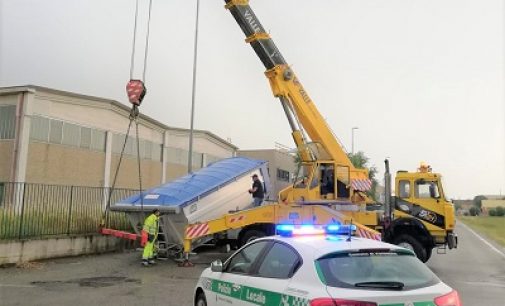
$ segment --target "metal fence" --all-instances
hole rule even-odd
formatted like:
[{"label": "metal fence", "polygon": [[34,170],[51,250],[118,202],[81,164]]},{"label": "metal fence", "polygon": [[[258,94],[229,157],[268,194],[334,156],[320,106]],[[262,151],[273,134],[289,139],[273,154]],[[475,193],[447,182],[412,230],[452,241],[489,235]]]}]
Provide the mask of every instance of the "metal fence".
[{"label": "metal fence", "polygon": [[[37,238],[48,236],[54,236],[97,233],[100,224],[105,222],[105,226],[117,229],[130,230],[131,226],[125,213],[121,212],[108,212],[106,220],[104,217],[105,206],[110,188],[72,186],[23,183],[0,182],[0,239],[14,239]],[[111,204],[138,192],[138,190],[126,189],[114,189],[111,198]]]}]

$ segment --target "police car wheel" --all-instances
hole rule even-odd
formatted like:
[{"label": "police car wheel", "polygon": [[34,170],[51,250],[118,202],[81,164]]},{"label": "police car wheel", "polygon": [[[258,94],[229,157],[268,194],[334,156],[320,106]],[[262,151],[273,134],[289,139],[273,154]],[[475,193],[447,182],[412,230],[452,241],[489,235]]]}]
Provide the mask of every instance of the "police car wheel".
[{"label": "police car wheel", "polygon": [[204,293],[202,292],[198,294],[195,304],[197,306],[207,306],[206,298]]},{"label": "police car wheel", "polygon": [[426,249],[423,246],[423,245],[410,235],[401,235],[394,240],[394,244],[411,250],[416,254],[417,258],[423,262],[427,262],[428,258]]},{"label": "police car wheel", "polygon": [[242,246],[256,239],[266,236],[266,235],[263,231],[259,230],[247,230],[244,234],[240,239],[240,245]]}]

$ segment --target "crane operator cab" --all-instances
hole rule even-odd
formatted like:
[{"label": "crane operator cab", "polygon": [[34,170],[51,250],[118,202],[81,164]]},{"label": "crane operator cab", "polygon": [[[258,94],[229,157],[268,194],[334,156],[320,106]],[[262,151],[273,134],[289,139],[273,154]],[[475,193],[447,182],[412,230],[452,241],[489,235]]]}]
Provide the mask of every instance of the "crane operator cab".
[{"label": "crane operator cab", "polygon": [[312,204],[341,201],[342,202],[350,202],[351,189],[350,178],[350,168],[346,165],[342,165],[334,161],[322,146],[318,143],[313,142],[302,147],[299,154],[301,160],[292,186],[287,188],[280,193],[281,200],[293,201],[303,204]]},{"label": "crane operator cab", "polygon": [[307,163],[303,162],[300,165],[292,187],[293,199],[296,202],[310,202],[330,200],[334,201],[337,200],[349,202],[350,198],[350,190],[349,167],[336,165],[332,162],[311,162]]}]

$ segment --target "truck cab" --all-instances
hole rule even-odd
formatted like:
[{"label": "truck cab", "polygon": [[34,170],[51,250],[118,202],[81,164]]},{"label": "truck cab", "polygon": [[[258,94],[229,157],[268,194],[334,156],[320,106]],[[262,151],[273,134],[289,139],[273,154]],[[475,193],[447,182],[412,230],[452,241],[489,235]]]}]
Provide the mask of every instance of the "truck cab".
[{"label": "truck cab", "polygon": [[390,226],[386,230],[385,240],[405,246],[415,251],[423,261],[427,261],[431,255],[432,249],[439,246],[446,246],[450,249],[457,247],[457,238],[454,233],[455,225],[455,210],[453,205],[446,197],[442,183],[442,176],[438,173],[432,173],[431,167],[422,165],[417,172],[398,171],[395,180],[396,195],[392,199],[393,211],[393,219]]}]

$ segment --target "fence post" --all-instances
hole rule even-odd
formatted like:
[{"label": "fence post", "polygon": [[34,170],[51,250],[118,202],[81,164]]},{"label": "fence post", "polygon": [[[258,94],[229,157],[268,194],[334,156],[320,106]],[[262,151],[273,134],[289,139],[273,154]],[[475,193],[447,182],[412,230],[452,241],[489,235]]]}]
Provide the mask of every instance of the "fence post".
[{"label": "fence post", "polygon": [[111,187],[105,187],[106,195],[106,203],[104,213],[104,226],[107,227],[105,228],[110,227],[110,217],[109,213],[110,203],[112,197],[112,193],[113,191]]},{"label": "fence post", "polygon": [[5,184],[4,182],[0,182],[0,207],[3,206],[4,206],[4,194]]},{"label": "fence post", "polygon": [[70,199],[68,215],[67,231],[67,235],[70,235],[70,228],[72,216],[73,197],[73,192],[74,186],[70,186]]},{"label": "fence post", "polygon": [[19,186],[23,186],[23,188],[22,195],[23,193],[21,204],[21,210],[20,219],[19,232],[18,239],[22,239],[23,225],[24,214],[25,200],[26,186],[26,182],[23,183],[19,183]]}]

